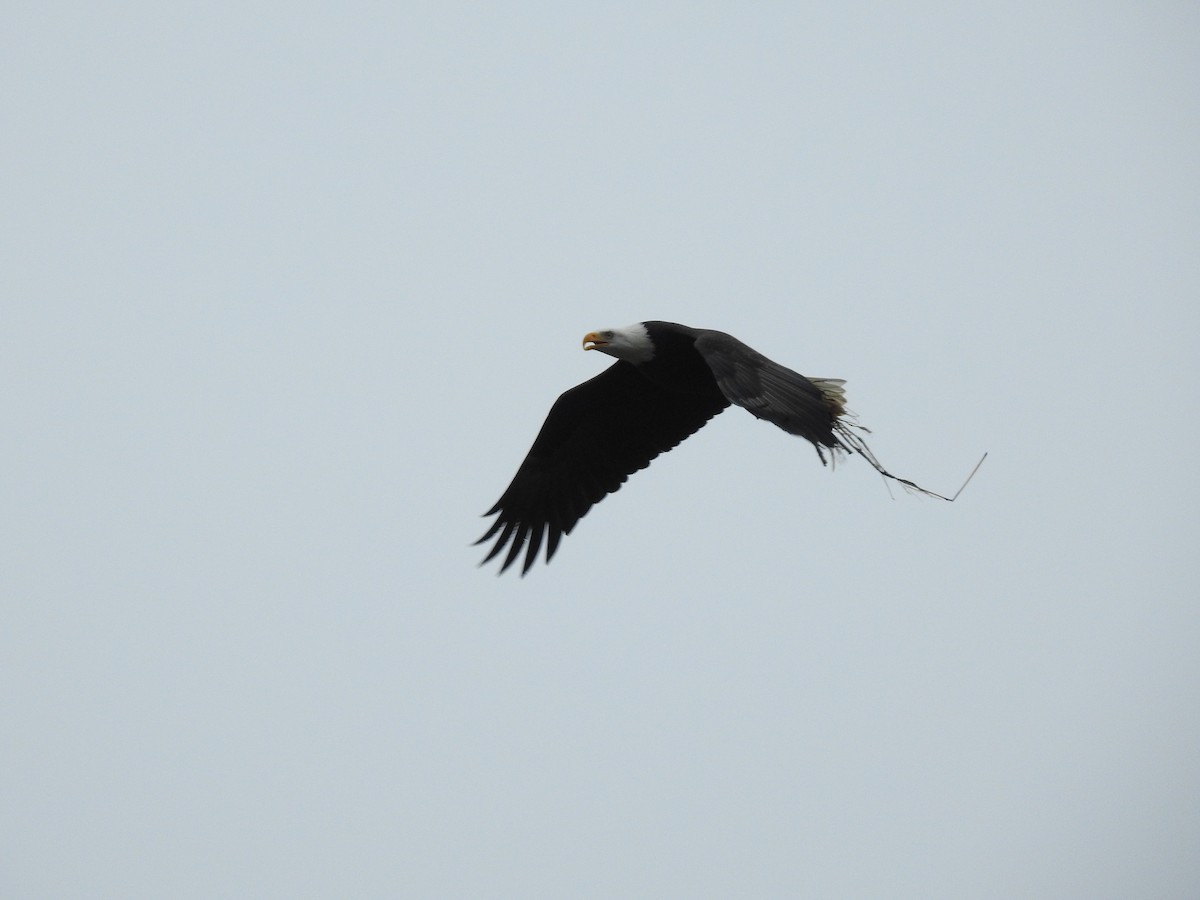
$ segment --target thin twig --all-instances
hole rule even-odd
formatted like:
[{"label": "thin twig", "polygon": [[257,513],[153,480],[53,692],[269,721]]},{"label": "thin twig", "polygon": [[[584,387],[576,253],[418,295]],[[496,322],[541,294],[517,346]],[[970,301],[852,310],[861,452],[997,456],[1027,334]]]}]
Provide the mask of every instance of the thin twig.
[{"label": "thin twig", "polygon": [[925,488],[910,480],[894,475],[883,467],[857,431],[866,431],[860,427],[839,420],[834,427],[845,451],[859,454],[882,476],[921,494],[949,502],[955,501],[975,475],[989,454],[985,452],[957,491],[951,496],[946,496]]}]

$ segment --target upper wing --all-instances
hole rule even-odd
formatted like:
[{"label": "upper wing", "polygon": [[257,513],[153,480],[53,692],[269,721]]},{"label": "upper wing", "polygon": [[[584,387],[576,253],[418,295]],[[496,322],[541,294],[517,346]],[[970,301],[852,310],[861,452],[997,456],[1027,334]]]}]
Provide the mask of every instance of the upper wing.
[{"label": "upper wing", "polygon": [[729,404],[723,397],[670,393],[641,376],[633,365],[619,360],[601,374],[565,392],[556,400],[529,452],[506,491],[486,515],[500,514],[477,543],[497,538],[484,563],[495,557],[511,542],[501,573],[517,559],[524,544],[527,548],[522,574],[526,573],[535,561],[545,533],[547,562],[553,557],[562,535],[569,533],[580,518],[608,493],[616,491],[631,473],[646,467],[652,459],[681,442]]},{"label": "upper wing", "polygon": [[744,408],[757,417],[769,421],[788,432],[805,438],[815,445],[823,461],[822,446],[834,449],[844,449],[833,431],[837,418],[843,412],[841,380],[808,378],[771,360],[729,335],[721,332],[705,331],[696,338],[695,345],[714,373],[720,389],[731,402]]}]

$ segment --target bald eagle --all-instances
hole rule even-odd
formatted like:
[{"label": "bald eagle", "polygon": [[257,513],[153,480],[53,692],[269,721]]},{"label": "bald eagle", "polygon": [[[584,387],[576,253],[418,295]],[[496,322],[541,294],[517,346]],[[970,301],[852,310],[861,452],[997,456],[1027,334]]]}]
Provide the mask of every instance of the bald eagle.
[{"label": "bald eagle", "polygon": [[499,572],[507,570],[526,548],[522,576],[532,567],[545,540],[545,559],[549,563],[563,538],[592,507],[660,454],[676,446],[732,403],[812,443],[823,465],[841,453],[861,455],[882,475],[924,494],[951,501],[958,495],[943,497],[886,471],[861,439],[862,428],[848,421],[842,379],[808,378],[771,360],[726,333],[660,321],[646,321],[623,328],[590,332],[583,337],[584,350],[597,350],[618,360],[605,371],[562,394],[554,403],[536,439],[507,489],[485,516],[498,516],[476,544],[496,539],[482,566],[509,547]]}]

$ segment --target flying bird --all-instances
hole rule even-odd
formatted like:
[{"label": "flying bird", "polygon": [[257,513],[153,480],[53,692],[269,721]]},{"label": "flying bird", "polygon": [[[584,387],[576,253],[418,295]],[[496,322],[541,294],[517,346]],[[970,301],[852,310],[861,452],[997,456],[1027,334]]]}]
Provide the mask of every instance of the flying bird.
[{"label": "flying bird", "polygon": [[563,393],[554,403],[536,439],[507,489],[485,516],[498,516],[476,544],[496,539],[481,566],[509,547],[499,572],[507,570],[525,552],[522,575],[529,571],[544,544],[547,564],[563,538],[593,506],[662,453],[672,449],[732,403],[812,443],[823,465],[843,453],[861,455],[880,474],[921,493],[952,502],[958,495],[944,497],[886,471],[860,437],[867,430],[848,420],[842,379],[808,378],[771,360],[727,333],[660,321],[646,321],[623,328],[589,332],[583,339],[583,348],[616,357],[617,361],[598,375]]}]

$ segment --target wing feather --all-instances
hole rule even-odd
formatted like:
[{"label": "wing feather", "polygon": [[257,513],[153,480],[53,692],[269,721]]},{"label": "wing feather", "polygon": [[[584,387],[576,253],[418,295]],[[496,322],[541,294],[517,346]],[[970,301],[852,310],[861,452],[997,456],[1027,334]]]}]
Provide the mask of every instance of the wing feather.
[{"label": "wing feather", "polygon": [[812,442],[824,462],[823,447],[839,450],[844,448],[834,432],[837,418],[843,413],[841,380],[811,379],[775,362],[728,334],[706,330],[696,339],[695,346],[711,368],[721,391],[731,402],[746,409],[758,418],[771,422],[791,434],[800,436]]},{"label": "wing feather", "polygon": [[557,550],[562,536],[569,533],[594,504],[618,489],[632,473],[647,467],[652,459],[680,443],[730,404],[714,392],[703,394],[674,393],[648,380],[630,363],[618,361],[597,376],[565,392],[556,400],[529,452],[506,491],[486,515],[498,515],[477,544],[496,538],[483,563],[495,558],[511,543],[499,571],[503,572],[516,561],[525,547],[522,575],[532,567],[544,542],[547,562]]}]

